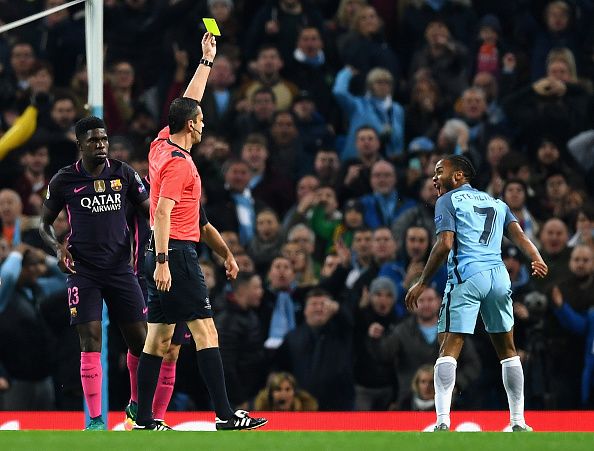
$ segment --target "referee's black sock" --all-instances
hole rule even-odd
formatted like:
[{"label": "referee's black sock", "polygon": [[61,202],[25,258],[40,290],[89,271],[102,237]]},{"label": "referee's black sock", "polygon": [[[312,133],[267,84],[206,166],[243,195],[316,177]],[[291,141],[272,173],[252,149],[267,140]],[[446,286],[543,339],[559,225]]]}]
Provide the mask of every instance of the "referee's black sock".
[{"label": "referee's black sock", "polygon": [[153,421],[152,414],[152,405],[155,392],[157,385],[162,362],[163,358],[158,356],[152,355],[142,352],[138,362],[137,375],[138,397],[138,406],[136,422],[137,424],[145,426],[149,424]]},{"label": "referee's black sock", "polygon": [[234,413],[230,405],[227,395],[222,362],[218,346],[213,348],[206,348],[196,352],[199,369],[207,387],[215,408],[215,412],[217,417],[222,420],[228,420],[232,418]]}]

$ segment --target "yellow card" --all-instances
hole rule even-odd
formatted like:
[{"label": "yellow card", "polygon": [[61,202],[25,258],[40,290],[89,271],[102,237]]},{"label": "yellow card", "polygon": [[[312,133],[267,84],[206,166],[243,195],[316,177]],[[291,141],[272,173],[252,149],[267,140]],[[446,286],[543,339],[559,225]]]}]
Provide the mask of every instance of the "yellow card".
[{"label": "yellow card", "polygon": [[215,36],[220,36],[221,34],[215,19],[213,18],[203,18],[203,21],[206,27],[206,30],[211,33]]}]

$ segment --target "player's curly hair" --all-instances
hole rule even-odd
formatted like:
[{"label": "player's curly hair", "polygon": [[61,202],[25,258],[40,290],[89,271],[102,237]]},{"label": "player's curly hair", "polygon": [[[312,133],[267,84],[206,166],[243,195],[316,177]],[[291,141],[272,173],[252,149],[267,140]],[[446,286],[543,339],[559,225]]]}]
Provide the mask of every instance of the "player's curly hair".
[{"label": "player's curly hair", "polygon": [[172,101],[168,113],[168,123],[170,130],[170,134],[174,134],[180,132],[185,126],[188,120],[194,120],[199,113],[200,101],[186,97],[180,97],[182,98],[177,98]]},{"label": "player's curly hair", "polygon": [[91,116],[80,119],[76,124],[75,127],[75,133],[77,140],[89,131],[97,128],[101,128],[106,130],[106,126],[104,121],[100,117]]},{"label": "player's curly hair", "polygon": [[467,181],[470,182],[473,180],[476,175],[476,171],[471,162],[468,158],[462,155],[452,155],[445,156],[442,160],[447,160],[451,162],[454,171],[462,171]]}]

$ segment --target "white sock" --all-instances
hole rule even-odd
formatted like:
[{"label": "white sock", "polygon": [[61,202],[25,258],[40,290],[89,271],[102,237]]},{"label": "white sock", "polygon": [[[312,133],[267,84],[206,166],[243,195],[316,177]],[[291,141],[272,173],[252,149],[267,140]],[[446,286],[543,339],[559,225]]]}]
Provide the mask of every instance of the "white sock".
[{"label": "white sock", "polygon": [[456,359],[450,356],[438,358],[435,363],[434,372],[435,400],[435,405],[437,417],[437,424],[445,423],[449,428],[450,424],[450,415],[452,394],[455,384],[457,363]]},{"label": "white sock", "polygon": [[503,383],[507,394],[510,411],[510,419],[511,425],[518,425],[525,426],[524,411],[524,376],[519,356],[515,356],[501,361]]}]

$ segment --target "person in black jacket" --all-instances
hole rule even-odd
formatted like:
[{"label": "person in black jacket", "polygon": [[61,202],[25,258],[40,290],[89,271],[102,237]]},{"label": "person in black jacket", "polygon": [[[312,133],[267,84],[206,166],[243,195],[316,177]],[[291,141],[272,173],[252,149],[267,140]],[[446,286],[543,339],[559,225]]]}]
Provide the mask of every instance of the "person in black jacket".
[{"label": "person in black jacket", "polygon": [[229,400],[236,409],[248,409],[251,402],[265,382],[266,357],[263,346],[264,340],[259,319],[254,311],[260,304],[263,295],[262,280],[256,273],[239,272],[236,280],[231,282],[232,291],[228,294],[226,307],[215,318],[215,323],[219,332],[219,342]]},{"label": "person in black jacket", "polygon": [[319,401],[319,411],[329,411],[352,410],[354,405],[354,379],[352,365],[352,351],[353,319],[349,311],[337,302],[323,289],[313,289],[307,293],[304,312],[305,323],[299,325],[285,335],[283,343],[275,355],[275,366],[280,370],[288,371],[295,375],[301,387],[309,392]]},{"label": "person in black jacket", "polygon": [[360,305],[355,313],[354,354],[355,391],[356,395],[355,402],[355,409],[363,411],[376,410],[387,410],[396,395],[396,372],[392,362],[381,362],[374,359],[367,346],[368,332],[372,325],[381,327],[387,334],[391,333],[400,319],[397,315],[394,306],[397,295],[396,286],[389,277],[378,277],[371,282],[366,305]]}]

